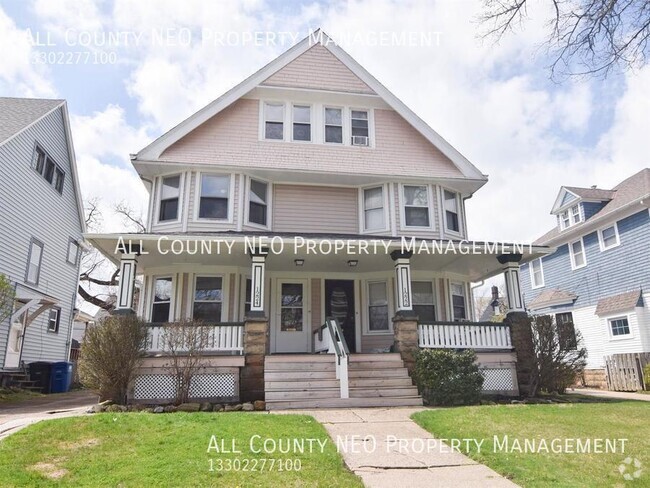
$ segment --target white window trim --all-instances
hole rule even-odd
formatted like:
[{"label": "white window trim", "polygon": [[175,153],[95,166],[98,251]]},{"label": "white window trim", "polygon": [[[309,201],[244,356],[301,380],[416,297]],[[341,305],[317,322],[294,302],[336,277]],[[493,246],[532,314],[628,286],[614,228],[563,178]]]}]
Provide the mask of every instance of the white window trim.
[{"label": "white window trim", "polygon": [[[369,279],[364,281],[364,309],[363,314],[364,318],[363,323],[363,334],[372,336],[379,335],[389,335],[394,334],[393,328],[392,317],[394,316],[391,291],[390,278],[377,278],[375,279]],[[382,331],[372,331],[369,324],[370,320],[369,308],[370,306],[370,294],[369,289],[371,283],[384,283],[386,286],[387,310],[388,318],[388,330]]]},{"label": "white window trim", "polygon": [[[529,263],[529,269],[531,285],[531,289],[536,289],[541,288],[545,286],[545,282],[543,266],[543,262],[541,258],[537,258]],[[537,285],[536,286],[534,278],[533,263],[536,261],[538,261],[540,265],[541,284]]]},{"label": "white window trim", "polygon": [[[399,193],[400,221],[400,230],[435,230],[433,207],[433,194],[431,190],[431,185],[427,184],[421,184],[399,183]],[[407,226],[405,220],[406,208],[404,194],[404,186],[423,186],[427,188],[428,209],[429,226]],[[459,219],[459,226],[460,224],[460,217]]]},{"label": "white window trim", "polygon": [[[194,201],[193,222],[202,222],[225,223],[230,224],[234,223],[234,191],[235,179],[233,174],[209,171],[200,171],[196,173],[194,196]],[[224,219],[212,218],[199,218],[201,191],[201,181],[202,175],[215,176],[228,176],[230,180],[229,185],[228,208],[228,218]]]},{"label": "white window trim", "polygon": [[153,322],[153,309],[155,293],[155,284],[157,279],[161,279],[170,278],[172,290],[170,296],[170,304],[168,321],[175,321],[176,288],[176,277],[174,273],[170,273],[168,274],[152,275],[151,280],[151,288],[148,303],[147,315],[149,322]]},{"label": "white window trim", "polygon": [[[37,238],[31,237],[29,244],[28,253],[26,265],[25,277],[24,282],[37,286],[39,285],[42,269],[43,262],[44,248],[45,244]],[[40,252],[39,259],[35,281],[30,281],[29,276],[30,267],[33,251],[33,246],[40,247]]]},{"label": "white window trim", "polygon": [[[347,112],[344,106],[331,105],[327,104],[322,104],[322,143],[326,145],[331,145],[336,147],[345,146],[346,144],[346,133],[348,138],[350,137],[346,122]],[[326,141],[326,120],[326,109],[336,109],[341,111],[342,143],[330,142]]]},{"label": "white window trim", "polygon": [[[568,244],[571,264],[571,269],[574,270],[581,269],[587,265],[587,260],[585,247],[583,238],[581,238],[571,242]],[[578,266],[575,262],[575,257],[573,249],[573,245],[578,242],[582,243],[581,244],[582,253],[583,259],[583,264]]]},{"label": "white window trim", "polygon": [[[370,108],[353,106],[349,106],[347,109],[347,122],[349,129],[347,144],[352,147],[357,148],[366,149],[375,147],[375,136],[374,113],[374,109]],[[368,138],[369,136],[368,146],[352,146],[352,140],[351,142],[352,132],[352,111],[363,111],[367,112],[368,116]]]},{"label": "white window trim", "polygon": [[224,273],[204,273],[200,272],[198,273],[193,273],[192,278],[189,308],[189,317],[193,320],[196,287],[197,277],[206,278],[218,277],[222,279],[222,298],[221,302],[212,302],[215,303],[221,303],[221,316],[218,322],[224,322],[224,316],[228,317],[228,307],[229,297],[226,296],[226,286],[229,290],[229,283]]},{"label": "white window trim", "polygon": [[[585,221],[584,214],[584,208],[581,201],[577,203],[572,204],[560,212],[558,214],[560,231],[563,231]],[[573,212],[573,208],[577,206],[578,208],[578,220],[576,220]],[[568,216],[568,224],[565,225],[562,216],[566,212]]]},{"label": "white window trim", "polygon": [[[618,225],[615,221],[614,224],[603,227],[598,230],[598,235],[600,250],[602,252],[615,248],[620,246],[620,237],[618,229]],[[616,243],[607,247],[605,247],[603,235],[603,231],[612,227],[613,227],[615,231]]]},{"label": "white window trim", "polygon": [[[287,103],[285,100],[269,99],[262,99],[260,102],[259,125],[259,140],[261,141],[273,143],[280,143],[288,141],[287,123],[291,123],[292,116],[287,109]],[[267,104],[274,105],[283,105],[283,135],[282,139],[267,139],[265,136],[265,125],[266,121],[265,116],[265,107]]]},{"label": "white window trim", "polygon": [[464,291],[465,305],[465,312],[466,317],[463,319],[459,319],[460,322],[466,321],[472,321],[472,312],[470,306],[470,302],[467,284],[466,282],[458,281],[448,280],[448,293],[450,310],[452,321],[456,321],[456,318],[454,312],[453,298],[452,289],[452,285],[458,285],[462,286]]},{"label": "white window trim", "polygon": [[[61,320],[61,308],[59,307],[53,307],[49,310],[48,314],[47,323],[47,333],[56,334],[58,334],[60,330]],[[50,326],[50,315],[52,311],[56,311],[57,313],[55,327],[53,330]]]},{"label": "white window trim", "polygon": [[[272,206],[272,201],[273,187],[271,182],[262,178],[247,176],[246,179],[246,183],[244,203],[244,219],[245,225],[258,228],[264,230],[271,230]],[[254,222],[250,222],[249,218],[250,200],[251,191],[250,188],[252,179],[267,184],[267,200],[266,204],[267,210],[267,222],[265,226]]]},{"label": "white window trim", "polygon": [[[416,277],[411,276],[411,284],[415,282],[424,282],[431,283],[432,287],[433,299],[433,304],[436,317],[436,321],[440,320],[441,313],[440,312],[438,296],[436,279],[430,278],[419,279]],[[412,299],[412,306],[416,305]]]},{"label": "white window trim", "polygon": [[[388,186],[385,182],[382,184],[370,185],[359,188],[359,207],[360,211],[359,218],[359,225],[360,233],[365,234],[373,234],[390,231],[390,226],[388,208],[389,203]],[[377,188],[381,187],[383,192],[384,208],[384,220],[385,224],[384,228],[378,229],[371,229],[367,230],[365,227],[365,201],[364,194],[365,190]]]},{"label": "white window trim", "polygon": [[[79,261],[80,250],[81,250],[79,243],[74,238],[70,237],[68,241],[68,247],[66,251],[66,262],[71,265],[76,267]],[[76,249],[75,253],[75,257],[74,261],[70,261],[70,245],[74,245]]]},{"label": "white window trim", "polygon": [[[156,225],[167,225],[180,223],[182,220],[184,205],[184,196],[185,176],[185,172],[175,172],[157,176],[156,189],[155,220]],[[163,178],[179,176],[179,191],[177,217],[175,220],[160,220],[160,209],[162,196]]]},{"label": "white window trim", "polygon": [[[290,117],[291,121],[290,126],[290,132],[289,136],[290,142],[304,144],[313,144],[314,142],[315,131],[314,130],[314,121],[315,117],[314,110],[314,104],[306,102],[302,103],[298,101],[293,101],[290,105],[291,109]],[[309,107],[310,121],[309,123],[310,127],[310,140],[307,141],[297,140],[294,139],[293,130],[294,120],[293,116],[294,108],[295,106],[302,107]]]},{"label": "white window trim", "polygon": [[[462,204],[459,191],[458,191],[443,187],[439,187],[441,188],[440,197],[441,201],[440,202],[443,221],[443,226],[445,233],[448,233],[454,236],[461,236],[464,223],[463,214],[461,206]],[[444,192],[447,191],[455,194],[456,198],[458,222],[459,231],[450,230],[447,226],[446,214],[445,201],[445,197]]]},{"label": "white window trim", "polygon": [[[608,332],[608,336],[610,341],[618,341],[623,340],[634,339],[635,337],[630,316],[631,318],[631,314],[619,314],[604,318],[606,322]],[[611,322],[615,320],[619,320],[621,319],[626,319],[628,324],[629,330],[629,334],[615,336],[612,331]]]}]

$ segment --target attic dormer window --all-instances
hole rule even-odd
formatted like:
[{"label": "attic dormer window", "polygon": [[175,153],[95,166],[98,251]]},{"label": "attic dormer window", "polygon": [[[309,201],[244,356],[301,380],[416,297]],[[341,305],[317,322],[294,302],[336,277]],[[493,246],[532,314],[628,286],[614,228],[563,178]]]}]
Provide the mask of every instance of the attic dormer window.
[{"label": "attic dormer window", "polygon": [[582,214],[579,203],[571,207],[560,214],[560,226],[561,230],[563,230],[581,222],[582,222]]}]

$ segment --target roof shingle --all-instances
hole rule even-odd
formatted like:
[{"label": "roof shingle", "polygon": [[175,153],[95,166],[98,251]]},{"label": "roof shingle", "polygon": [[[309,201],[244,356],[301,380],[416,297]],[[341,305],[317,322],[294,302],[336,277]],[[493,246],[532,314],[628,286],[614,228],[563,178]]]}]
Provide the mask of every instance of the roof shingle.
[{"label": "roof shingle", "polygon": [[600,299],[597,304],[595,314],[601,316],[631,310],[639,304],[641,300],[641,290],[639,289]]},{"label": "roof shingle", "polygon": [[64,102],[63,100],[49,99],[40,99],[18,98],[0,97],[0,145],[9,138],[22,130]]}]

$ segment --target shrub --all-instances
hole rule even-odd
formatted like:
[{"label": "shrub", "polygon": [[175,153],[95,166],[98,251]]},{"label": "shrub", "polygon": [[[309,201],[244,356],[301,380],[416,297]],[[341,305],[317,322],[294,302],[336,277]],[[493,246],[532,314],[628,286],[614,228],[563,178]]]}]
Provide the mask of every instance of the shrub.
[{"label": "shrub", "polygon": [[468,350],[461,352],[446,350],[429,349],[419,351],[416,357],[415,376],[418,387],[425,400],[428,404],[445,406],[458,405],[467,405],[479,403],[484,379],[476,362],[476,356],[474,351]]},{"label": "shrub", "polygon": [[8,278],[4,274],[0,274],[0,324],[2,324],[11,314],[13,310],[15,294],[15,290],[14,286]]},{"label": "shrub", "polygon": [[568,387],[574,384],[584,371],[586,364],[587,350],[581,346],[582,340],[581,334],[565,324],[562,328],[558,328],[552,316],[548,315],[532,316],[531,323],[533,346],[535,357],[535,376],[534,380],[536,388],[532,388],[533,396],[538,389],[545,392],[563,394]]},{"label": "shrub", "polygon": [[645,387],[645,390],[650,391],[650,363],[644,367],[643,371]]},{"label": "shrub", "polygon": [[113,315],[104,318],[96,325],[89,327],[86,332],[81,348],[79,363],[79,373],[82,384],[87,387],[97,391],[100,396],[101,400],[110,400],[121,404],[125,403],[129,385],[133,378],[135,372],[141,363],[147,340],[147,328],[145,323],[134,315]]}]

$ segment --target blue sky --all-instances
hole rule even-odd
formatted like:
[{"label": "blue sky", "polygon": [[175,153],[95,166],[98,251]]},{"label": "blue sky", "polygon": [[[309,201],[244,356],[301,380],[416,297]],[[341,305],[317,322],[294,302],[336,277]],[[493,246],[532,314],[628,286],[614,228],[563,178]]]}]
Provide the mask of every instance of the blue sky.
[{"label": "blue sky", "polygon": [[[237,2],[206,2],[195,0],[117,0],[113,1],[69,0],[0,1],[0,45],[11,46],[0,65],[0,93],[4,96],[42,96],[68,99],[83,196],[102,200],[106,230],[118,230],[121,223],[110,215],[111,205],[122,200],[141,211],[146,204],[146,194],[127,157],[265,64],[291,45],[268,42],[255,45],[242,41],[250,33],[306,35],[309,28],[324,27],[350,54],[491,178],[489,183],[468,202],[470,236],[474,238],[527,240],[544,233],[553,223],[549,211],[560,185],[610,187],[647,165],[644,130],[650,110],[649,69],[614,75],[604,80],[551,82],[546,67],[550,61],[541,45],[545,34],[543,5],[532,8],[530,24],[497,45],[480,41],[476,18],[482,5],[479,0],[412,1],[362,0],[347,2],[291,2],[252,0]],[[439,33],[440,44],[399,46],[372,42],[380,33]],[[117,63],[34,63],[42,54],[101,53],[114,54]],[[142,37],[138,45],[70,47],[84,35],[99,39],[108,33]],[[159,46],[151,36],[152,32],[178,32],[187,28],[192,34],[191,46],[177,45],[172,36]],[[227,46],[201,41],[202,28],[213,35],[230,35],[241,41]],[[36,31],[42,41],[48,37],[56,46],[45,47],[32,45]]]}]

